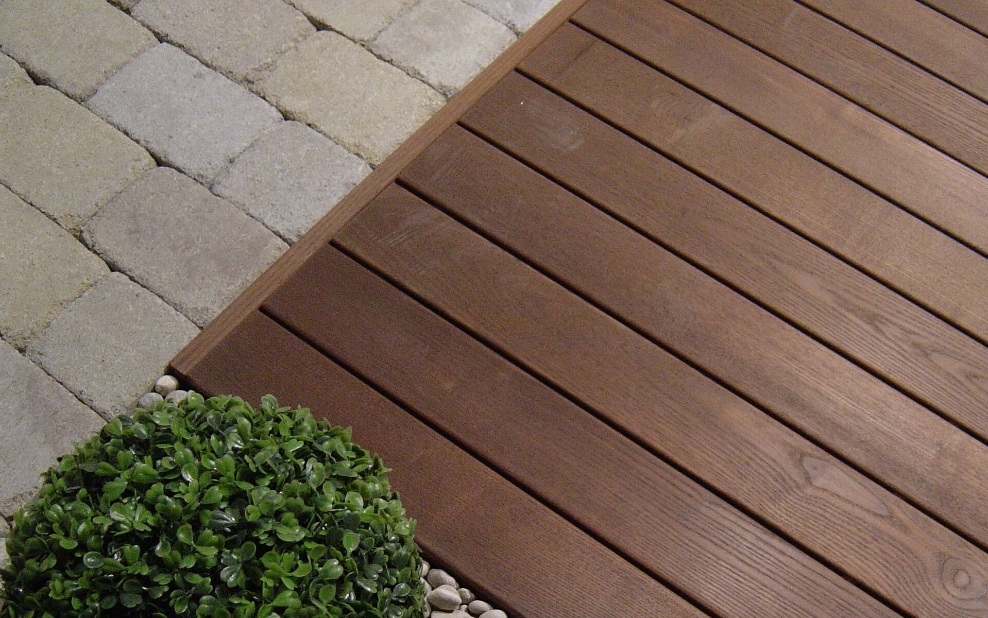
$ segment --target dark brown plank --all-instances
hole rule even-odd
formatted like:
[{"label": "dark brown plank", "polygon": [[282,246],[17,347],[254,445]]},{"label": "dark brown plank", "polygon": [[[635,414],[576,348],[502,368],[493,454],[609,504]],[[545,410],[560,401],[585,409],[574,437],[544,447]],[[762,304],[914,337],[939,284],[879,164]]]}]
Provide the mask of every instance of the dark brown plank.
[{"label": "dark brown plank", "polygon": [[[759,128],[593,36],[573,26],[564,26],[520,65],[521,70],[561,92],[641,140],[757,206],[760,210],[829,248],[844,259],[988,342],[988,305],[981,301],[988,296],[988,260]],[[547,164],[563,153],[555,149],[541,152],[539,165]],[[597,144],[585,141],[585,148],[594,148]]]},{"label": "dark brown plank", "polygon": [[988,5],[982,0],[923,0],[924,3],[934,8],[964,24],[983,35],[988,36]]},{"label": "dark brown plank", "polygon": [[[577,523],[718,615],[758,618],[771,615],[800,616],[888,615],[888,611],[868,596],[649,453],[332,248],[314,257],[264,305],[264,310],[421,415],[486,462]],[[844,531],[869,529],[868,543],[890,545],[868,525],[841,525],[832,517],[815,533],[840,555],[848,547],[868,561],[877,553],[854,544]],[[894,530],[896,548],[907,553],[915,543]],[[821,451],[806,450],[826,466],[840,468],[840,464]],[[868,489],[887,505],[902,504],[869,483]],[[909,522],[918,518],[907,510],[893,516]],[[929,529],[930,523],[918,521],[917,530]],[[924,564],[930,557],[916,556],[913,561]]]},{"label": "dark brown plank", "polygon": [[891,49],[968,92],[983,99],[988,99],[988,73],[983,69],[988,63],[988,39],[940,13],[914,0],[800,0],[805,4],[814,8],[842,24]]},{"label": "dark brown plank", "polygon": [[575,22],[692,85],[698,90],[879,191],[906,208],[984,252],[988,250],[988,179],[809,79],[664,1],[642,3],[637,0],[590,0],[574,17]]},{"label": "dark brown plank", "polygon": [[547,616],[673,616],[701,618],[701,612],[586,535],[398,407],[394,405],[263,315],[254,314],[183,376],[205,394],[235,393],[255,402],[265,393],[274,393],[284,405],[304,405],[335,424],[352,427],[355,442],[380,454],[393,470],[390,477],[411,517],[419,517],[415,539],[463,580],[514,615],[532,618]]},{"label": "dark brown plank", "polygon": [[[830,459],[793,432],[686,365],[405,191],[389,189],[338,235],[337,242],[436,305],[470,329],[610,420],[648,447],[663,454],[800,541],[911,608],[923,607],[923,615],[980,615],[988,609],[981,586],[988,575],[986,556],[916,511],[903,505],[853,470]],[[961,591],[943,576],[959,563],[976,587]],[[875,567],[876,556],[886,564],[885,569]]]},{"label": "dark brown plank", "polygon": [[[551,176],[755,298],[793,322],[937,408],[951,418],[983,436],[988,436],[988,349],[864,275],[653,152],[522,77],[508,77],[466,116],[463,121]],[[793,407],[826,418],[836,401],[846,401],[843,391],[869,393],[870,401],[917,421],[929,412],[826,351],[813,354],[819,364],[801,367],[798,359],[819,346],[793,332],[784,332],[768,314],[732,301],[733,293],[723,288],[717,310],[710,308],[707,343],[710,356],[700,364],[728,365],[714,370],[757,400],[790,419]],[[653,331],[663,331],[661,320],[640,304],[640,298],[655,294],[647,277],[639,287],[618,285],[595,294],[605,303],[621,296],[625,313],[642,317]],[[585,271],[599,265],[599,260],[586,260],[579,285],[591,288],[602,283],[606,267],[591,275]],[[740,377],[754,367],[791,363],[797,365],[778,373]],[[753,342],[775,339],[778,350],[766,354],[764,349],[746,342],[727,343],[733,337],[750,336]],[[715,329],[729,315],[747,326],[726,336]],[[559,151],[552,128],[563,128],[575,146]],[[430,180],[428,190],[441,195],[456,179]],[[842,387],[818,379],[823,365],[833,368],[821,373],[846,381]],[[708,282],[691,280],[680,284],[693,295]],[[429,173],[442,164],[435,158],[419,167]],[[692,345],[698,345],[692,328],[680,334]],[[518,188],[510,173],[500,180],[510,183],[509,195]],[[803,374],[802,379],[791,379],[793,370]],[[658,266],[654,274],[664,276],[665,268]],[[614,252],[625,245],[613,241]],[[726,346],[736,351],[724,357]]]},{"label": "dark brown plank", "polygon": [[761,0],[745,2],[730,0],[669,0],[674,4],[698,16],[868,109],[892,123],[983,173],[988,172],[988,106],[970,95],[950,85],[918,67],[792,0]]}]

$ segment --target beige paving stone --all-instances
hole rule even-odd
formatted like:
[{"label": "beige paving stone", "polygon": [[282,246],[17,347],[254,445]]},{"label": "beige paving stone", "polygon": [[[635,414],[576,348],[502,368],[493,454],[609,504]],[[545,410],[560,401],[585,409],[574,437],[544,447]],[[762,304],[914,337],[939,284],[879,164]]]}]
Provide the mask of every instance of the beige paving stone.
[{"label": "beige paving stone", "polygon": [[0,99],[15,93],[20,90],[30,88],[34,84],[26,72],[17,62],[4,54],[0,53]]},{"label": "beige paving stone", "polygon": [[525,32],[550,10],[558,4],[559,0],[463,0],[467,3],[481,10],[509,27],[516,32]]},{"label": "beige paving stone", "polygon": [[381,33],[372,44],[372,50],[403,68],[418,75],[443,93],[450,95],[456,92],[515,40],[515,35],[505,26],[484,13],[457,0],[423,0],[396,20]]},{"label": "beige paving stone", "polygon": [[154,161],[145,150],[101,119],[59,92],[43,86],[22,90],[0,101],[0,178],[0,182],[70,231],[76,231],[110,197],[117,193],[142,171],[154,166]]},{"label": "beige paving stone", "polygon": [[77,100],[85,100],[116,70],[157,42],[151,33],[125,14],[101,0],[4,0],[0,5],[0,50],[19,61],[43,83],[55,87]]},{"label": "beige paving stone", "polygon": [[28,342],[47,325],[68,302],[72,301],[109,272],[105,263],[86,249],[78,240],[31,206],[25,203],[4,187],[0,187],[0,336],[18,349],[24,349]]},{"label": "beige paving stone", "polygon": [[304,15],[282,0],[142,0],[131,14],[165,40],[177,45],[206,64],[234,79],[241,80],[251,71],[270,62],[316,30]]},{"label": "beige paving stone", "polygon": [[280,57],[269,71],[259,79],[257,86],[262,95],[293,119],[309,124],[352,152],[375,164],[379,163],[441,107],[445,100],[439,93],[336,33],[318,32],[293,50]]},{"label": "beige paving stone", "polygon": [[355,40],[363,42],[370,40],[417,0],[361,0],[357,2],[353,0],[288,0],[296,7],[301,10],[311,19],[322,27],[335,30]]}]

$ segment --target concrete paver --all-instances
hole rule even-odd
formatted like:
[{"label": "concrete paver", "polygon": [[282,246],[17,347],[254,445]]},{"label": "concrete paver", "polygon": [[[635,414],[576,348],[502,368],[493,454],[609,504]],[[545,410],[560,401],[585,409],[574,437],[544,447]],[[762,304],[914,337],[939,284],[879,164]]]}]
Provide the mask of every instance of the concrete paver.
[{"label": "concrete paver", "polygon": [[0,335],[17,349],[24,349],[30,339],[40,332],[63,307],[107,274],[109,270],[105,263],[86,249],[78,240],[31,206],[25,203],[4,187],[0,187]]},{"label": "concrete paver", "polygon": [[481,11],[465,4],[459,0],[423,0],[387,27],[373,42],[372,50],[401,67],[414,73],[445,94],[450,95],[459,90],[515,40],[515,35],[505,26]]},{"label": "concrete paver", "polygon": [[14,60],[4,54],[0,53],[0,99],[1,99],[20,90],[29,88],[33,86],[33,82],[23,68]]},{"label": "concrete paver", "polygon": [[327,135],[339,144],[361,156],[373,164],[379,163],[415,130],[443,105],[444,99],[440,94],[396,68],[382,61],[356,44],[335,33],[320,31],[278,59],[270,70],[259,79],[257,86],[260,92],[292,118],[308,124]]},{"label": "concrete paver", "polygon": [[103,424],[103,420],[78,400],[60,384],[5,343],[0,340],[0,465],[3,481],[0,485],[0,513],[7,518],[31,497],[40,485],[40,475],[55,463],[58,457],[71,451],[73,443],[90,438]]},{"label": "concrete paver", "polygon": [[316,30],[304,15],[282,0],[144,0],[132,10],[133,17],[139,20],[165,40],[180,47],[206,64],[234,79],[242,79],[250,72],[268,63]]},{"label": "concrete paver", "polygon": [[0,49],[21,63],[43,83],[54,87],[78,100],[85,100],[116,70],[158,42],[151,33],[125,14],[101,0],[59,0],[55,2],[39,2],[35,0],[4,0],[0,5]]},{"label": "concrete paver", "polygon": [[370,172],[370,167],[362,160],[336,144],[323,135],[300,123],[286,122],[261,137],[245,151],[217,178],[212,188],[215,193],[237,204],[246,212],[285,239],[294,243],[360,181]]},{"label": "concrete paver", "polygon": [[165,300],[198,325],[203,326],[214,317],[288,247],[277,236],[229,202],[214,195],[197,183],[170,168],[158,168],[143,175],[112,200],[92,219],[83,232],[83,240],[114,268],[123,272]]},{"label": "concrete paver", "polygon": [[135,176],[154,165],[154,161],[145,150],[101,119],[59,92],[43,86],[37,86],[14,93],[0,101],[0,182],[70,231],[78,229],[107,199],[119,191]]},{"label": "concrete paver", "polygon": [[198,328],[158,297],[115,271],[93,286],[64,310],[27,348],[27,356],[72,392],[77,398],[107,419],[132,410],[136,401],[163,372],[169,360],[198,333]]},{"label": "concrete paver", "polygon": [[463,0],[468,4],[483,11],[492,17],[503,23],[516,32],[522,32],[527,30],[557,4],[559,0]]},{"label": "concrete paver", "polygon": [[392,21],[417,0],[362,0],[358,3],[351,0],[287,0],[322,27],[338,31],[355,40],[363,42],[371,40]]},{"label": "concrete paver", "polygon": [[208,184],[223,167],[261,134],[282,120],[279,112],[257,96],[170,44],[161,44],[144,53],[119,71],[100,87],[88,104],[91,109],[143,145],[159,159]]}]

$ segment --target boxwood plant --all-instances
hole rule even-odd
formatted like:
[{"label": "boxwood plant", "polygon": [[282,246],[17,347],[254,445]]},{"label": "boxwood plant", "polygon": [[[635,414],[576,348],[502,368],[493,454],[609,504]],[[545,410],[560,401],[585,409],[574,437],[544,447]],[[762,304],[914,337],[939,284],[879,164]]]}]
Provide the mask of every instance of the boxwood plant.
[{"label": "boxwood plant", "polygon": [[129,416],[119,416],[46,473],[39,496],[17,514],[7,542],[10,564],[3,573],[5,604],[0,615],[11,618],[144,616],[151,617],[195,616],[256,618],[313,616],[405,618],[422,616],[423,589],[418,576],[421,560],[413,540],[414,526],[389,486],[381,460],[351,442],[349,431],[315,420],[308,410],[283,408],[269,395],[256,410],[236,397],[205,398],[193,392],[182,403],[163,402]]}]

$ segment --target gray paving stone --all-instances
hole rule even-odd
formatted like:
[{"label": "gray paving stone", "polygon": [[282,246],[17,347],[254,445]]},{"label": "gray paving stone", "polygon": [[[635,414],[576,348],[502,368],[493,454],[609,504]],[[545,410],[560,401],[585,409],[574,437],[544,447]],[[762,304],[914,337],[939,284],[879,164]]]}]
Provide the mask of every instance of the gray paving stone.
[{"label": "gray paving stone", "polygon": [[287,0],[304,12],[307,16],[322,27],[335,30],[351,38],[362,42],[369,41],[407,8],[417,0],[362,0],[358,2],[351,0]]},{"label": "gray paving stone", "polygon": [[[10,527],[6,520],[2,517],[0,517],[0,538],[5,537],[9,534]],[[2,553],[2,550],[0,550],[0,553]]]},{"label": "gray paving stone", "polygon": [[24,89],[30,88],[34,84],[24,69],[14,60],[4,54],[0,53],[0,99]]},{"label": "gray paving stone", "polygon": [[11,347],[0,341],[0,473],[4,481],[0,484],[0,514],[7,517],[33,496],[40,483],[40,475],[55,463],[56,458],[71,451],[73,443],[89,438],[103,425],[102,419],[73,396],[61,385]]},{"label": "gray paving stone", "polygon": [[23,64],[41,82],[55,87],[77,100],[85,100],[116,70],[157,42],[151,33],[125,14],[101,0],[64,0],[41,2],[37,0],[4,0],[0,5],[0,49]]},{"label": "gray paving stone", "polygon": [[282,0],[144,0],[132,10],[132,16],[143,23],[165,40],[175,44],[208,65],[237,80],[243,79],[249,72],[269,63],[276,57],[316,30],[304,15]]},{"label": "gray paving stone", "polygon": [[146,52],[111,77],[87,103],[91,109],[143,145],[161,160],[208,184],[222,168],[261,134],[281,120],[279,112],[263,100],[179,49],[167,44],[161,44]]},{"label": "gray paving stone", "polygon": [[289,116],[316,128],[344,147],[374,164],[379,163],[445,103],[443,97],[432,89],[338,34],[320,31],[278,59],[273,66],[256,84],[260,92]]},{"label": "gray paving stone", "polygon": [[138,4],[140,0],[109,0],[112,4],[118,7],[122,10],[129,12],[132,8]]},{"label": "gray paving stone", "polygon": [[550,10],[558,4],[559,0],[463,0],[469,4],[481,10],[518,33],[526,31]]},{"label": "gray paving stone", "polygon": [[213,186],[213,191],[237,204],[284,239],[294,243],[360,181],[370,172],[370,167],[362,160],[336,144],[323,135],[300,123],[286,122],[261,137],[237,158],[229,168],[220,174]]},{"label": "gray paving stone", "polygon": [[31,206],[25,203],[4,187],[0,186],[0,335],[9,343],[22,350],[30,339],[42,330],[63,307],[108,273],[109,269],[100,259],[91,253],[75,238]]},{"label": "gray paving stone", "polygon": [[214,317],[288,247],[284,242],[233,204],[212,194],[199,184],[169,168],[157,168],[139,178],[105,206],[84,229],[83,239],[115,269],[123,272],[165,300],[198,325],[203,326]]},{"label": "gray paving stone", "polygon": [[27,356],[105,418],[131,411],[137,400],[164,371],[169,360],[197,334],[198,328],[158,297],[115,271],[93,286],[55,318],[46,330],[27,347]]},{"label": "gray paving stone", "polygon": [[51,217],[66,229],[76,230],[110,197],[121,190],[133,177],[154,165],[154,161],[145,150],[101,119],[59,92],[42,85],[22,90],[0,101],[0,177],[0,181],[24,199]]},{"label": "gray paving stone", "polygon": [[445,94],[450,95],[456,92],[517,38],[509,29],[486,14],[458,0],[423,0],[388,26],[373,42],[372,49],[378,54],[422,78]]}]

